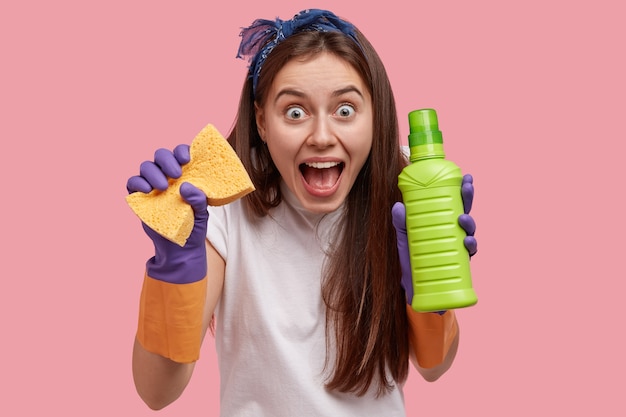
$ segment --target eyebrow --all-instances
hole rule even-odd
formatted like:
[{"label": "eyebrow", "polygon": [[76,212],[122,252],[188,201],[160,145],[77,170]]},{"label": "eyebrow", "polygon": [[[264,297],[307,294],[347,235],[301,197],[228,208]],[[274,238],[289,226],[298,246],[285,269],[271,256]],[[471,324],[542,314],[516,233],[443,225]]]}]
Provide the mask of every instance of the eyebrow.
[{"label": "eyebrow", "polygon": [[361,92],[356,86],[351,85],[341,89],[340,89],[332,93],[334,94],[331,94],[335,97],[352,92],[354,92],[358,94],[361,98],[363,98],[363,94]]},{"label": "eyebrow", "polygon": [[[333,97],[337,97],[351,92],[355,92],[357,94],[363,99],[363,95],[359,89],[356,86],[350,85],[335,91],[332,94]],[[279,92],[276,96],[274,102],[278,101],[279,98],[284,95],[289,95],[302,98],[306,97],[306,95],[299,91],[291,89],[284,89]]]}]

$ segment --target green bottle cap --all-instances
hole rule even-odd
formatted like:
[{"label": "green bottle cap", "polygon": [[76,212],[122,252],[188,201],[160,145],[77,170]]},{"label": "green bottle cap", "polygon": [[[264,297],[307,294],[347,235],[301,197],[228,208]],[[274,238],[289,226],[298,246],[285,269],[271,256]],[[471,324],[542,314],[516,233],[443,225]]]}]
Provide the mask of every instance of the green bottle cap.
[{"label": "green bottle cap", "polygon": [[408,114],[409,120],[410,133],[408,137],[410,147],[431,144],[443,144],[442,134],[439,128],[437,115],[435,110],[426,108],[412,111]]}]

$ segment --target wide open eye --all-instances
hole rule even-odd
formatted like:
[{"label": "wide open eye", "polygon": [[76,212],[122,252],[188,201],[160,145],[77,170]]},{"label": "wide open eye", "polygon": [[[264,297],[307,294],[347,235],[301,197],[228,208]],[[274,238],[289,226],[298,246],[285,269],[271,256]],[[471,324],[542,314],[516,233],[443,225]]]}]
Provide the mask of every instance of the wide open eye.
[{"label": "wide open eye", "polygon": [[289,119],[294,120],[298,120],[302,118],[305,114],[304,110],[300,107],[297,107],[293,106],[295,107],[290,107],[286,112],[286,117]]},{"label": "wide open eye", "polygon": [[347,118],[351,116],[355,113],[355,110],[353,106],[348,104],[343,104],[337,109],[336,114],[341,117],[343,118]]}]

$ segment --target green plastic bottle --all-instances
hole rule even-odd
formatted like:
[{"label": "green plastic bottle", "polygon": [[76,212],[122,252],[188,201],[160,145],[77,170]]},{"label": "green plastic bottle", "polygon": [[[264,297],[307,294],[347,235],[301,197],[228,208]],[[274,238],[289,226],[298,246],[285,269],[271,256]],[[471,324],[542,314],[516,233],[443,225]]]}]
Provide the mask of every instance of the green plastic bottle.
[{"label": "green plastic bottle", "polygon": [[437,115],[435,109],[419,109],[409,113],[410,133],[408,137],[410,149],[410,164],[399,174],[398,183],[406,209],[406,219],[414,293],[411,305],[414,310],[420,312],[438,311],[466,307],[477,304],[477,298],[472,286],[468,252],[463,243],[466,233],[458,224],[458,216],[464,213],[461,192],[462,172],[454,162],[445,159],[442,134],[439,129]]}]

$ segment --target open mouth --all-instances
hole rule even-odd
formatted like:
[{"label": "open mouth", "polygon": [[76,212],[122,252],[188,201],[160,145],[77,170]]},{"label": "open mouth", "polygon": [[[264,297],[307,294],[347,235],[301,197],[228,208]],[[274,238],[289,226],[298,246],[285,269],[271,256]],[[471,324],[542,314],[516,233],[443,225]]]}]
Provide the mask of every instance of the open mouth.
[{"label": "open mouth", "polygon": [[301,164],[299,168],[307,185],[313,189],[320,190],[330,190],[336,185],[340,177],[344,167],[344,162],[328,161],[326,162],[310,162]]}]

